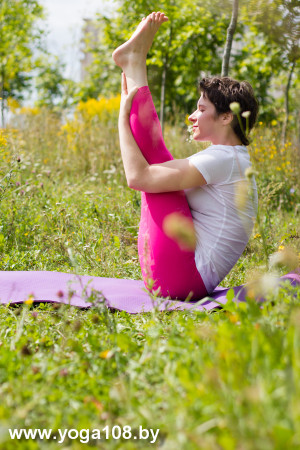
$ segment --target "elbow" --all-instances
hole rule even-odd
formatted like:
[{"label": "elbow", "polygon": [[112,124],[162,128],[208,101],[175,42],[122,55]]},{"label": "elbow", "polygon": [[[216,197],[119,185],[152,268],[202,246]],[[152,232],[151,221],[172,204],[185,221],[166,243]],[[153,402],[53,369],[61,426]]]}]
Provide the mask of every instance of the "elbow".
[{"label": "elbow", "polygon": [[149,187],[149,178],[147,170],[140,170],[135,172],[135,173],[131,171],[131,173],[126,176],[128,187],[131,189],[141,191],[148,192]]},{"label": "elbow", "polygon": [[130,189],[136,190],[135,183],[134,184],[133,180],[127,180],[127,184]]},{"label": "elbow", "polygon": [[132,177],[127,177],[127,184],[130,189],[137,190],[142,190],[140,186],[140,184],[136,178]]}]

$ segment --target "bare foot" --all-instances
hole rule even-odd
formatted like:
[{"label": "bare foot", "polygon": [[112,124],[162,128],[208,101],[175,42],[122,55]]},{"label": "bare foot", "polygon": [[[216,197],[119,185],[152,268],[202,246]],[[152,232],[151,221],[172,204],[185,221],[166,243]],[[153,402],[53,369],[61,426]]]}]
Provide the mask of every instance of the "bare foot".
[{"label": "bare foot", "polygon": [[144,64],[149,50],[152,44],[155,35],[162,23],[168,21],[168,18],[163,13],[157,12],[158,13],[153,12],[141,21],[137,28],[129,40],[117,48],[112,55],[114,62],[125,71],[125,68],[129,65],[135,65],[140,63]]}]

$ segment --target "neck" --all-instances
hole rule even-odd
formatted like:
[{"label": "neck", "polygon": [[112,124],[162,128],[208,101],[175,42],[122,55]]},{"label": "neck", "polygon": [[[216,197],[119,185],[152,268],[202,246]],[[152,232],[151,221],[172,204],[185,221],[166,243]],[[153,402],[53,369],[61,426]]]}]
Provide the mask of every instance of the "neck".
[{"label": "neck", "polygon": [[220,136],[213,138],[211,141],[213,145],[225,145],[232,146],[243,145],[240,139],[234,134],[235,135]]},{"label": "neck", "polygon": [[218,145],[233,146],[237,146],[237,145],[241,146],[243,145],[241,141],[239,139],[233,140],[229,140],[215,139],[217,140],[213,140],[210,142],[214,145]]}]

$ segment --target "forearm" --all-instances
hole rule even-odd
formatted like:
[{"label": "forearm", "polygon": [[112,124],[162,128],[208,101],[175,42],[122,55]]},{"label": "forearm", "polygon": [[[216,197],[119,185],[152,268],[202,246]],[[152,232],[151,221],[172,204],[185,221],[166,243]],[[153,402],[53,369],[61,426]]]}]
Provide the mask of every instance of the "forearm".
[{"label": "forearm", "polygon": [[142,177],[145,170],[148,166],[148,164],[141,152],[132,134],[129,122],[129,116],[124,113],[120,113],[119,120],[119,134],[121,154],[128,186],[134,189],[138,181]]}]

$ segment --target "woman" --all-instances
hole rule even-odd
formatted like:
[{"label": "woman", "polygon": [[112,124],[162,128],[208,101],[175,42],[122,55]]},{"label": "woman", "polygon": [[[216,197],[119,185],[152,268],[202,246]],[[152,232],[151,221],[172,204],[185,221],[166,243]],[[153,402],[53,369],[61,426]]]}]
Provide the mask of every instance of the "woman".
[{"label": "woman", "polygon": [[[212,145],[205,150],[185,159],[174,160],[164,143],[158,118],[152,100],[147,81],[146,58],[155,35],[161,24],[169,20],[163,13],[157,12],[143,19],[130,39],[114,51],[113,58],[116,64],[122,68],[122,96],[119,119],[119,131],[121,151],[128,187],[142,191],[142,201],[138,248],[143,278],[148,289],[158,290],[159,295],[182,299],[200,299],[210,294],[232,268],[242,253],[248,241],[252,229],[256,206],[256,186],[253,178],[254,203],[248,195],[242,209],[237,208],[237,188],[246,182],[245,170],[251,166],[246,147],[249,143],[230,107],[231,102],[237,102],[248,117],[248,128],[252,128],[256,119],[258,106],[251,87],[247,82],[240,83],[229,78],[207,78],[200,83],[201,95],[196,110],[189,118],[193,126],[193,139],[200,141],[211,141]],[[196,247],[182,248],[170,236],[168,220],[172,216],[196,232]]]}]

